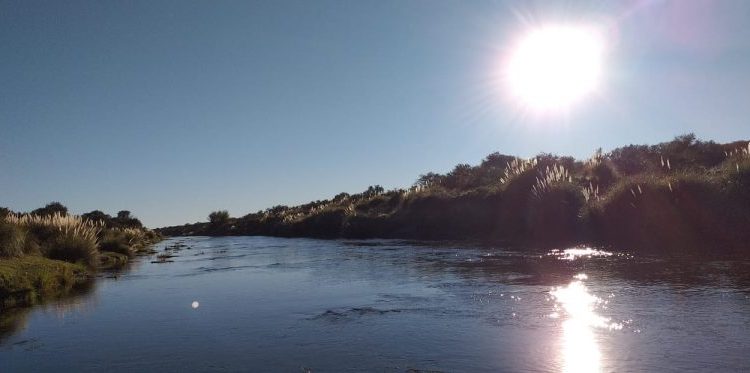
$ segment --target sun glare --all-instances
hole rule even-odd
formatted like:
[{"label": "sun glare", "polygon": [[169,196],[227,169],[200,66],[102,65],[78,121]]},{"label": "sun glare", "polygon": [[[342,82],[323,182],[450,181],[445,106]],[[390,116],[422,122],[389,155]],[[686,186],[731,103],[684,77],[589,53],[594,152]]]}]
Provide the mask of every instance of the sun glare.
[{"label": "sun glare", "polygon": [[604,50],[604,41],[600,32],[595,28],[570,26],[546,26],[532,31],[522,37],[511,53],[505,71],[505,78],[512,97],[526,108],[544,112],[549,111],[566,110],[583,98],[597,90],[602,75]]}]

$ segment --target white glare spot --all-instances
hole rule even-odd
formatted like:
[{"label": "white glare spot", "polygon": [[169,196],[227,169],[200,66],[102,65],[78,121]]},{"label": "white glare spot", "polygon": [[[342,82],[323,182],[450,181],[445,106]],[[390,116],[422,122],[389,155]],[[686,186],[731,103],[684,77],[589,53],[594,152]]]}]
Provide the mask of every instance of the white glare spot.
[{"label": "white glare spot", "polygon": [[193,309],[197,309],[199,306],[200,305],[198,301],[193,301],[191,305],[191,306]]}]

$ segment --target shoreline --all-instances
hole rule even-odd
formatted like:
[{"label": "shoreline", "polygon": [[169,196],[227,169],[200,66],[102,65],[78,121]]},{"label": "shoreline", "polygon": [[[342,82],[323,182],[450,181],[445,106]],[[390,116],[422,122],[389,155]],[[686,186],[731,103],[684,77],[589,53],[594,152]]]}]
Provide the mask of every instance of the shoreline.
[{"label": "shoreline", "polygon": [[559,247],[585,243],[643,253],[680,254],[750,254],[750,143],[743,141],[721,144],[699,141],[692,134],[677,137],[674,141],[652,145],[628,145],[605,154],[598,150],[588,161],[578,161],[570,157],[542,154],[527,160],[494,152],[476,166],[460,165],[447,174],[425,173],[411,188],[386,190],[378,185],[356,194],[340,193],[332,198],[295,206],[280,205],[239,217],[230,217],[226,209],[212,212],[207,221],[155,229],[164,236],[253,236],[331,238],[387,238],[429,240],[463,240],[501,242],[520,246]]}]

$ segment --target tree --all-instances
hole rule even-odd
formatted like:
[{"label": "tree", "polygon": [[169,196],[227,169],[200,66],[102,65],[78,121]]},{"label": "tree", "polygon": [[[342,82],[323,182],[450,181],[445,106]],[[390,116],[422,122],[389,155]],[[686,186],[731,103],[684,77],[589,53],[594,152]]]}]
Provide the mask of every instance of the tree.
[{"label": "tree", "polygon": [[433,185],[437,185],[441,184],[444,177],[442,175],[432,172],[426,174],[420,175],[415,184],[415,185],[423,187],[428,187]]},{"label": "tree", "polygon": [[224,224],[229,220],[230,216],[227,210],[218,210],[220,211],[215,211],[210,213],[208,217],[209,221],[212,225],[220,225]]},{"label": "tree", "polygon": [[382,194],[384,192],[384,188],[383,187],[379,185],[374,185],[376,186],[369,186],[368,188],[363,194],[368,197]]},{"label": "tree", "polygon": [[117,213],[117,217],[113,219],[118,226],[128,228],[142,228],[142,224],[139,219],[133,216],[130,211],[126,210],[122,210]]},{"label": "tree", "polygon": [[81,215],[82,218],[87,219],[93,221],[102,221],[106,223],[104,224],[110,225],[111,223],[112,217],[109,215],[99,210],[95,210],[88,213],[85,213]]},{"label": "tree", "polygon": [[351,196],[347,193],[343,192],[338,194],[333,198],[333,202],[340,202],[350,197]]},{"label": "tree", "polygon": [[57,213],[64,216],[68,214],[68,210],[66,206],[63,205],[59,202],[49,202],[46,206],[32,211],[31,213],[35,215],[46,216],[53,215]]},{"label": "tree", "polygon": [[446,187],[453,189],[465,189],[471,185],[473,181],[473,167],[467,164],[458,164],[445,178],[444,183]]}]

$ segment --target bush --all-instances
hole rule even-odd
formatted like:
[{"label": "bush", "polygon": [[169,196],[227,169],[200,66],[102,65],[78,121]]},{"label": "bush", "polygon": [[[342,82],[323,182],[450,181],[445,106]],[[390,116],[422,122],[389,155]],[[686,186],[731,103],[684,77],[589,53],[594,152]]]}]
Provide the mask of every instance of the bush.
[{"label": "bush", "polygon": [[103,236],[99,245],[99,248],[103,251],[113,252],[126,255],[131,255],[132,253],[131,247],[126,236],[124,232],[120,230],[113,229],[105,232]]},{"label": "bush", "polygon": [[579,187],[569,182],[552,183],[545,192],[538,197],[532,196],[529,202],[526,217],[530,241],[536,244],[545,245],[562,245],[575,242],[580,239],[581,227],[579,214],[584,203],[583,196]]},{"label": "bush", "polygon": [[210,213],[208,218],[210,223],[213,225],[220,225],[224,224],[229,221],[230,216],[227,210],[218,210],[220,211],[215,211],[211,213]]},{"label": "bush", "polygon": [[584,178],[593,185],[599,187],[602,192],[606,190],[620,178],[612,162],[608,160],[602,160],[602,161],[589,164],[588,163],[584,169]]},{"label": "bush", "polygon": [[0,257],[18,257],[24,254],[25,250],[27,233],[25,229],[16,225],[8,223],[1,219],[0,220]]},{"label": "bush", "polygon": [[95,238],[87,237],[69,232],[60,232],[62,233],[47,243],[45,250],[46,256],[51,259],[61,260],[76,263],[81,263],[94,267],[98,262],[98,258],[97,243]]}]

